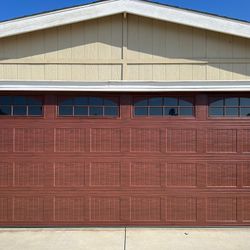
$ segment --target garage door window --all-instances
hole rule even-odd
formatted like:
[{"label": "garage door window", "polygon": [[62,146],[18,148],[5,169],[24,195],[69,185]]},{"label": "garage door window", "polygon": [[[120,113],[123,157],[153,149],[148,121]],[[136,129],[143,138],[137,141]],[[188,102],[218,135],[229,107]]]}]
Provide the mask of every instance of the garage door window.
[{"label": "garage door window", "polygon": [[59,99],[58,108],[58,112],[59,116],[80,116],[84,117],[88,116],[107,117],[115,117],[119,116],[119,105],[118,98],[112,97],[100,97],[90,96],[92,97],[86,96],[79,96],[77,97],[62,97]]},{"label": "garage door window", "polygon": [[134,116],[160,116],[164,117],[169,116],[193,116],[194,114],[194,106],[192,98],[172,97],[136,97],[134,100]]},{"label": "garage door window", "polygon": [[248,97],[210,97],[209,100],[209,116],[214,117],[250,117],[250,98]]},{"label": "garage door window", "polygon": [[25,96],[0,96],[0,116],[42,116],[43,114],[43,110],[42,99],[41,97]]}]

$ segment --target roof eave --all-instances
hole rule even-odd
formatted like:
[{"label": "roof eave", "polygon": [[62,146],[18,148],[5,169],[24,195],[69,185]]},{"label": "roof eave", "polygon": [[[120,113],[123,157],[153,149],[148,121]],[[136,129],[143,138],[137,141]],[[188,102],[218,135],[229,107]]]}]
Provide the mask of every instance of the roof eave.
[{"label": "roof eave", "polygon": [[62,10],[24,18],[1,23],[0,24],[0,38],[11,36],[34,31],[60,26],[93,19],[118,14],[123,13],[127,13],[161,20],[199,28],[223,33],[248,38],[250,38],[250,23],[247,23],[229,19],[191,11],[176,8],[138,0],[108,0],[110,1],[99,2],[78,7],[66,9]]},{"label": "roof eave", "polygon": [[223,91],[230,92],[250,91],[250,81],[102,81],[95,82],[79,81],[26,81],[2,80],[0,83],[0,91],[66,91],[70,91],[105,92],[173,92],[198,92],[202,91],[213,92]]}]

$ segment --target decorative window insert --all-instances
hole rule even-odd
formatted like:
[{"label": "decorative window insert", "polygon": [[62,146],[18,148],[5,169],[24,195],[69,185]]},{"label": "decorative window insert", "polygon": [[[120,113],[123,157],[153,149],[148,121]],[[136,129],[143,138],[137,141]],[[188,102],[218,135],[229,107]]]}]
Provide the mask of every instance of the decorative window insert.
[{"label": "decorative window insert", "polygon": [[59,98],[58,107],[58,115],[61,116],[72,116],[87,117],[91,116],[96,117],[115,117],[119,116],[119,99],[116,97],[106,97],[86,96],[68,97],[70,96],[66,97],[63,97]]},{"label": "decorative window insert", "polygon": [[209,108],[208,113],[210,117],[249,117],[250,119],[250,97],[246,97],[242,96],[244,97],[210,97],[209,100]]},{"label": "decorative window insert", "polygon": [[194,102],[192,97],[184,97],[168,96],[160,97],[156,96],[154,97],[138,97],[134,98],[134,116],[161,116],[159,117],[173,116],[178,117],[183,116],[187,117],[192,116],[194,116]]},{"label": "decorative window insert", "polygon": [[0,116],[42,116],[43,114],[43,101],[41,97],[35,96],[11,96],[3,95],[5,96],[0,96]]}]

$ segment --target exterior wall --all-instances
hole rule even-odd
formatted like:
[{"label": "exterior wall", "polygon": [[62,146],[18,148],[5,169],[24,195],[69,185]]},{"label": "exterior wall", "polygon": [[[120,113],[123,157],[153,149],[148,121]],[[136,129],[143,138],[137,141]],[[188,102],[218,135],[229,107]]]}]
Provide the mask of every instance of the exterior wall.
[{"label": "exterior wall", "polygon": [[136,16],[130,16],[128,23],[128,58],[140,61],[145,63],[132,64],[128,64],[128,79],[139,80],[233,80],[243,80],[250,79],[250,40],[231,36],[214,32],[207,31],[194,28]]},{"label": "exterior wall", "polygon": [[0,40],[0,79],[6,79],[31,80],[121,80],[121,62],[120,64],[122,49],[122,15],[110,17],[83,22],[71,25],[63,26],[57,28],[44,30],[11,37]]},{"label": "exterior wall", "polygon": [[103,18],[36,32],[0,39],[0,79],[19,80],[81,80],[85,81],[126,80],[250,80],[250,39],[246,39],[222,34],[137,16],[128,15],[125,19],[122,14]]}]

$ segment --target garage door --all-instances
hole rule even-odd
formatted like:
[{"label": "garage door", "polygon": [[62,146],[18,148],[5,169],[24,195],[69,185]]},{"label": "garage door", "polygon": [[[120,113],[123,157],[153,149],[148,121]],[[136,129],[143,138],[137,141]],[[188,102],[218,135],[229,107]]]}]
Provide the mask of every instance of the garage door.
[{"label": "garage door", "polygon": [[250,225],[250,97],[243,94],[234,95],[197,93],[198,94],[164,93],[151,95],[145,94],[121,94],[117,93],[101,95],[94,93],[63,93],[59,95],[54,93],[2,93],[0,97],[0,226],[20,226],[127,225],[193,225],[197,226],[208,225]]}]

